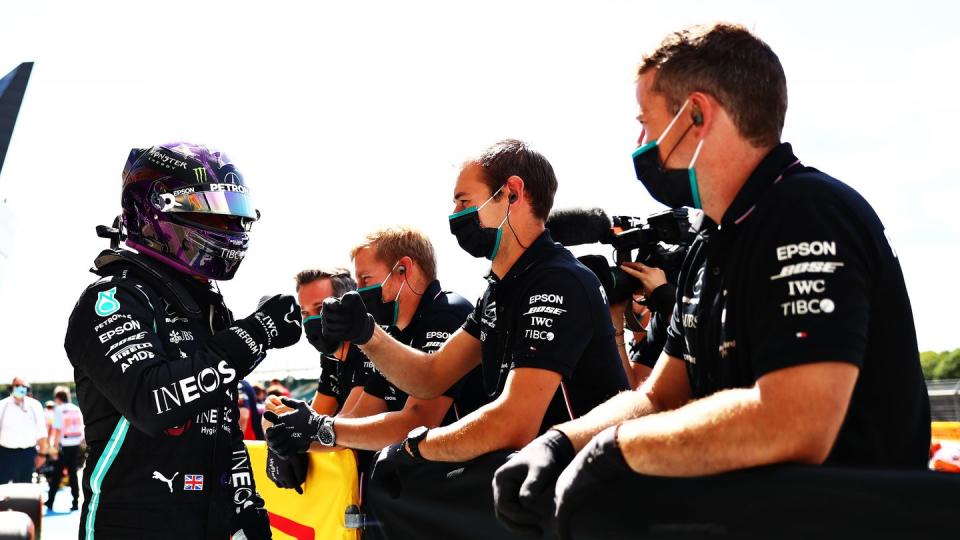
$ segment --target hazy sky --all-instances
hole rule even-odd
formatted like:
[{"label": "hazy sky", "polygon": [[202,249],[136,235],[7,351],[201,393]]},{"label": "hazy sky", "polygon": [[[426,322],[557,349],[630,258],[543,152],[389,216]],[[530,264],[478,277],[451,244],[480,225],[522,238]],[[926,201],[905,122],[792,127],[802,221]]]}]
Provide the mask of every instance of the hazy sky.
[{"label": "hazy sky", "polygon": [[[174,140],[199,141],[225,150],[249,180],[264,218],[254,228],[252,246],[235,280],[221,284],[229,305],[239,317],[250,313],[260,295],[293,290],[292,276],[305,266],[349,265],[348,249],[362,234],[382,225],[407,223],[427,231],[437,247],[441,283],[473,300],[480,294],[487,265],[459,250],[446,225],[458,162],[504,136],[526,139],[550,158],[561,182],[555,207],[602,206],[610,213],[645,215],[660,209],[634,178],[630,156],[637,138],[633,81],[636,62],[668,32],[692,24],[724,20],[748,25],[774,48],[786,69],[790,102],[784,136],[804,163],[820,168],[855,187],[874,205],[896,245],[912,299],[921,350],[959,347],[955,269],[960,265],[960,221],[953,216],[960,197],[952,129],[959,117],[957,61],[960,49],[955,2],[647,2],[629,1],[531,2],[46,2],[5,2],[0,9],[0,75],[27,59],[36,63],[0,182],[0,197],[16,217],[11,259],[0,277],[0,383],[18,374],[33,380],[67,380],[73,376],[62,346],[67,318],[80,292],[95,277],[86,271],[105,244],[93,230],[119,213],[120,171],[130,148]],[[277,370],[318,367],[316,354],[306,342],[270,354],[252,378]]]}]

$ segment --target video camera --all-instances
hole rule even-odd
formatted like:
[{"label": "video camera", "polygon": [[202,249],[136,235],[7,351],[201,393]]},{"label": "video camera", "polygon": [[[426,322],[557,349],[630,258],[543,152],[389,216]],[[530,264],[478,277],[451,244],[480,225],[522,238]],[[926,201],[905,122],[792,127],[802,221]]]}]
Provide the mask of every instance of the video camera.
[{"label": "video camera", "polygon": [[[702,212],[681,208],[656,213],[644,218],[628,216],[614,216],[611,220],[601,208],[587,209],[565,209],[552,212],[546,223],[554,240],[566,246],[599,243],[610,245],[614,248],[613,258],[616,264],[633,261],[662,269],[670,282],[675,282],[688,248],[696,236],[702,219]],[[605,257],[601,255],[584,255],[577,259],[593,271],[600,280],[611,305],[627,300],[642,284],[617,266],[609,266]]]}]

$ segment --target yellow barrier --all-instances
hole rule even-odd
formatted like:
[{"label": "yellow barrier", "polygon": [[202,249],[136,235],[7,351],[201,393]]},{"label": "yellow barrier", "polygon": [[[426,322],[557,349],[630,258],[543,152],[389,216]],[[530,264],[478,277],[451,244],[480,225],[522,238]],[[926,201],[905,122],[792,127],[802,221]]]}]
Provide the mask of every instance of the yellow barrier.
[{"label": "yellow barrier", "polygon": [[277,488],[265,474],[266,447],[263,441],[245,441],[249,452],[257,488],[264,500],[269,513],[274,538],[278,540],[294,539],[299,540],[359,540],[357,531],[344,528],[344,512],[349,505],[358,504],[359,490],[354,453],[349,450],[309,454],[309,467],[307,479],[303,486],[303,496],[293,490]]},{"label": "yellow barrier", "polygon": [[960,422],[931,422],[931,438],[934,442],[940,440],[960,441]]}]

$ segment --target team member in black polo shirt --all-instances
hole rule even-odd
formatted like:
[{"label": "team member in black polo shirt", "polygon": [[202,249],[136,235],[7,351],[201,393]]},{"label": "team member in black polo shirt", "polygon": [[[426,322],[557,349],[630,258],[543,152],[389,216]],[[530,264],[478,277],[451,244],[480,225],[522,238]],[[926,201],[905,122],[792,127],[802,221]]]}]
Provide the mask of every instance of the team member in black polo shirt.
[{"label": "team member in black polo shirt", "polygon": [[[306,269],[295,275],[296,289],[307,340],[321,354],[320,363],[321,371],[316,392],[310,404],[311,408],[318,413],[331,415],[348,411],[357,403],[372,370],[372,365],[357,347],[346,343],[329,343],[322,338],[320,315],[323,301],[330,296],[338,297],[357,288],[356,283],[345,268],[328,269]],[[307,455],[280,456],[275,450],[268,448],[266,463],[266,474],[278,487],[298,490],[302,494],[301,486],[307,475]],[[278,410],[282,405],[278,396],[269,396],[266,406],[268,410]],[[267,430],[272,425],[264,418],[263,429]]]},{"label": "team member in black polo shirt", "polygon": [[432,398],[481,363],[485,390],[492,401],[447,427],[414,430],[404,443],[382,450],[373,470],[368,499],[387,536],[394,538],[495,538],[512,537],[494,518],[490,483],[494,469],[503,463],[510,451],[521,447],[551,426],[580,415],[628,386],[617,353],[608,306],[598,279],[563,247],[553,242],[544,226],[558,184],[548,160],[518,140],[504,140],[463,166],[454,189],[455,212],[450,218],[451,229],[462,248],[474,256],[492,259],[487,289],[464,325],[434,354],[428,355],[407,347],[376,327],[356,294],[325,302],[323,323],[325,336],[355,341],[389,380],[417,397]]},{"label": "team member in black polo shirt", "polygon": [[[769,47],[741,26],[720,25],[674,33],[640,66],[636,93],[647,142],[633,154],[638,176],[654,198],[672,207],[699,206],[710,219],[684,262],[664,355],[641,390],[622,394],[578,421],[559,426],[569,442],[562,453],[532,447],[504,479],[499,506],[513,513],[526,496],[515,478],[520,471],[531,477],[556,476],[557,464],[569,461],[573,448],[582,449],[556,481],[558,526],[562,537],[606,538],[647,532],[659,524],[703,524],[737,533],[757,524],[773,526],[765,536],[820,532],[817,524],[830,523],[845,534],[870,525],[855,519],[869,503],[872,523],[886,524],[903,504],[888,505],[879,494],[850,490],[852,472],[830,476],[830,468],[755,468],[780,463],[914,469],[926,467],[930,435],[929,405],[920,368],[911,309],[897,257],[876,214],[860,195],[838,180],[800,163],[788,144],[779,143],[787,104],[785,75],[778,59]],[[877,487],[888,474],[855,479]],[[783,517],[799,511],[803,517]]]},{"label": "team member in black polo shirt", "polygon": [[[436,261],[433,246],[423,232],[407,227],[393,227],[372,232],[352,252],[361,297],[372,316],[402,342],[428,354],[436,351],[449,335],[461,326],[472,308],[469,302],[455,293],[444,291],[436,277]],[[281,413],[275,426],[267,431],[268,444],[283,456],[305,451],[312,444],[314,451],[331,450],[346,447],[361,450],[377,450],[402,440],[412,428],[423,425],[436,427],[447,417],[449,421],[456,419],[456,409],[471,410],[479,405],[460,401],[461,383],[457,382],[435,399],[410,398],[374,371],[368,378],[355,406],[345,413],[335,416],[319,416],[300,400],[282,399],[284,405],[294,408],[295,412],[284,414],[286,408],[267,405],[275,413]],[[474,397],[479,391],[467,392]],[[308,437],[293,436],[306,433]]]}]

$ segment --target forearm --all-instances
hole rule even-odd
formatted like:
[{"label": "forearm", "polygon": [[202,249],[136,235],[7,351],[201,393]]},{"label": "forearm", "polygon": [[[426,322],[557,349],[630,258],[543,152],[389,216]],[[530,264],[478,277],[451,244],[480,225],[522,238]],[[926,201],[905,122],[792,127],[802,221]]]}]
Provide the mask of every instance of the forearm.
[{"label": "forearm", "polygon": [[638,390],[621,392],[581,417],[554,427],[564,433],[570,440],[577,451],[583,448],[593,436],[608,427],[622,423],[628,420],[652,414],[657,412],[657,408],[645,393]]},{"label": "forearm", "polygon": [[466,461],[491,452],[508,449],[520,449],[536,436],[536,431],[521,434],[517,432],[517,416],[509,414],[494,402],[478,409],[453,424],[432,429],[420,446],[422,456],[431,461],[454,462]]},{"label": "forearm", "polygon": [[338,446],[362,450],[377,450],[401,441],[405,438],[411,429],[420,425],[418,418],[406,411],[397,411],[378,414],[361,418],[352,418],[336,419],[335,426]]},{"label": "forearm", "polygon": [[362,351],[376,366],[388,380],[405,392],[418,398],[429,399],[436,397],[446,389],[436,379],[433,369],[434,365],[431,356],[423,352],[404,345],[391,337],[380,327],[376,326],[372,337],[366,344],[359,346]]},{"label": "forearm", "polygon": [[42,437],[37,440],[37,444],[39,447],[39,454],[46,454],[47,452],[47,441],[46,437]]},{"label": "forearm", "polygon": [[787,437],[783,437],[784,418],[773,418],[762,406],[759,391],[755,389],[733,389],[717,393],[674,410],[627,421],[619,428],[618,441],[628,464],[637,472],[650,475],[679,477],[715,474],[732,470],[794,460],[796,456]]}]

